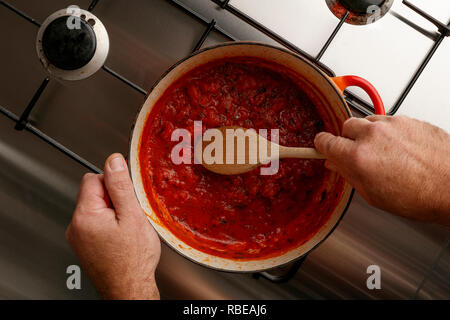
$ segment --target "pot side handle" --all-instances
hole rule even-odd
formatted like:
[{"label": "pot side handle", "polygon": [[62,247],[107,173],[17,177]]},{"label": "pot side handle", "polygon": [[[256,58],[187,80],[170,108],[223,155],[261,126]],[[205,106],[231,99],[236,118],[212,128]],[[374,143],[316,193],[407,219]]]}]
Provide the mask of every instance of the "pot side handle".
[{"label": "pot side handle", "polygon": [[351,75],[349,76],[335,77],[331,79],[340,90],[343,94],[347,87],[355,86],[359,87],[365,91],[369,96],[372,101],[375,110],[375,114],[380,115],[386,115],[384,104],[380,95],[374,86],[368,81],[360,77]]}]

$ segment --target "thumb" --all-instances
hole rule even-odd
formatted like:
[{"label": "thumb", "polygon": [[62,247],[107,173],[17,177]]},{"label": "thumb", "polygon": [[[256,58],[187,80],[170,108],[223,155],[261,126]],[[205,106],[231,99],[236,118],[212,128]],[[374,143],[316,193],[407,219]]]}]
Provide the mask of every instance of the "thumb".
[{"label": "thumb", "polygon": [[355,142],[352,140],[343,137],[335,136],[333,134],[326,132],[322,132],[316,135],[314,142],[316,149],[321,153],[329,160],[336,161],[345,160],[350,154]]},{"label": "thumb", "polygon": [[125,217],[129,215],[134,215],[141,211],[141,208],[135,194],[133,184],[129,175],[127,163],[122,155],[117,153],[110,156],[106,161],[104,171],[104,181],[106,189],[116,212],[117,218]]}]

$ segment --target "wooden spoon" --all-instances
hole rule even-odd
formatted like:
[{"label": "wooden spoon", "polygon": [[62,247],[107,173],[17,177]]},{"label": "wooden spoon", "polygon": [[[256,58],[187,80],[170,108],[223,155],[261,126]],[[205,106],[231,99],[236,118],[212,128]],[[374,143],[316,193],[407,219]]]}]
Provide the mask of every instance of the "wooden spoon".
[{"label": "wooden spoon", "polygon": [[[227,126],[216,129],[211,129],[206,131],[202,138],[196,141],[194,148],[194,155],[197,163],[200,163],[207,169],[218,174],[227,175],[233,175],[242,174],[250,171],[273,160],[287,158],[312,159],[325,159],[325,157],[313,148],[301,148],[281,146],[271,142],[259,135],[255,130],[242,128],[240,127]],[[266,152],[263,151],[266,147]]]}]

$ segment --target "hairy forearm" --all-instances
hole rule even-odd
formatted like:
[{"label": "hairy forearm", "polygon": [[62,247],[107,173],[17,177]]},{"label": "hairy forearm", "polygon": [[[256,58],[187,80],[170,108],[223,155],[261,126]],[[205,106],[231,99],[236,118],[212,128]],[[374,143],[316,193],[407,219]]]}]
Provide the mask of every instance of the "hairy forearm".
[{"label": "hairy forearm", "polygon": [[106,288],[98,290],[100,295],[102,299],[109,300],[159,300],[160,296],[158,288],[154,277],[146,281],[134,284],[125,283],[117,285],[113,288],[107,289]]},{"label": "hairy forearm", "polygon": [[442,145],[443,159],[445,159],[445,154],[448,154],[449,161],[443,161],[426,164],[429,168],[427,175],[423,177],[422,186],[421,190],[417,190],[418,194],[424,194],[424,199],[425,203],[428,207],[429,221],[450,227],[450,137],[447,136]]},{"label": "hairy forearm", "polygon": [[443,130],[424,122],[404,117],[392,117],[372,116],[365,119],[351,118],[344,123],[342,137],[326,133],[318,135],[315,142],[317,149],[327,157],[326,166],[330,169],[339,172],[364,198],[369,204],[386,211],[411,219],[441,224],[450,227],[450,136]]}]

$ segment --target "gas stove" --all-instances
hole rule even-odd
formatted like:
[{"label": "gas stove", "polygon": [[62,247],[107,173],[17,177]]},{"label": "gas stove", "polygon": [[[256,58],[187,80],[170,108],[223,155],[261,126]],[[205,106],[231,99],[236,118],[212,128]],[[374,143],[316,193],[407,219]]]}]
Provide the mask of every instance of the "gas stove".
[{"label": "gas stove", "polygon": [[[444,89],[450,81],[448,56],[450,52],[450,2],[443,0],[428,1],[372,0],[284,0],[275,2],[270,0],[181,0],[129,1],[79,0],[74,8],[68,1],[45,0],[38,3],[24,0],[0,1],[0,37],[8,46],[1,52],[0,99],[0,202],[5,204],[1,210],[0,255],[0,296],[10,298],[96,298],[93,289],[86,278],[81,291],[64,290],[66,266],[78,263],[64,241],[64,230],[71,217],[79,179],[86,170],[99,173],[105,157],[114,151],[126,153],[130,128],[148,90],[156,79],[173,63],[200,48],[225,41],[246,40],[263,41],[288,48],[314,62],[328,75],[356,74],[366,78],[378,88],[391,115],[404,114],[428,121],[450,131],[449,98]],[[322,298],[449,298],[450,278],[449,231],[441,227],[408,221],[370,207],[357,194],[342,222],[325,243],[304,259],[281,269],[254,275],[221,273],[193,264],[165,247],[157,275],[162,296],[168,298],[199,298],[210,299],[233,298],[273,299]],[[345,93],[355,115],[362,116],[372,113],[373,107],[364,92],[352,88]],[[369,290],[366,284],[367,268],[372,265],[380,266],[383,284],[380,290]],[[80,28],[75,39],[70,39],[61,26],[79,22]],[[55,43],[68,43],[63,53],[54,52]]]}]

